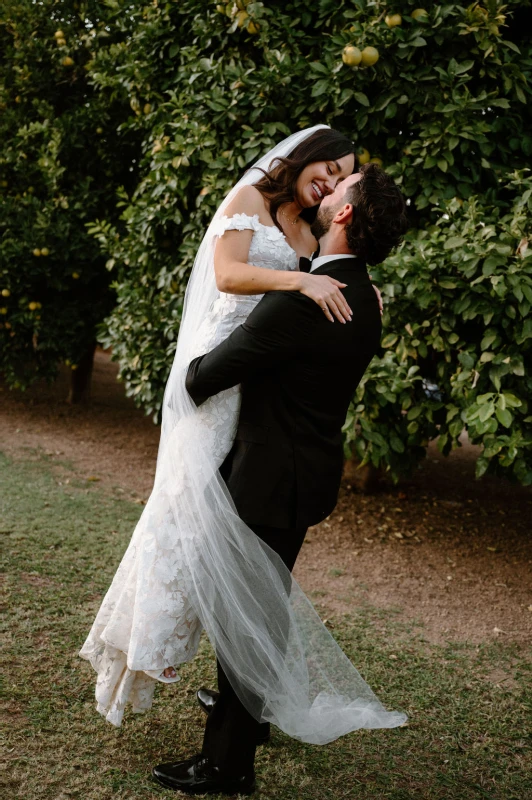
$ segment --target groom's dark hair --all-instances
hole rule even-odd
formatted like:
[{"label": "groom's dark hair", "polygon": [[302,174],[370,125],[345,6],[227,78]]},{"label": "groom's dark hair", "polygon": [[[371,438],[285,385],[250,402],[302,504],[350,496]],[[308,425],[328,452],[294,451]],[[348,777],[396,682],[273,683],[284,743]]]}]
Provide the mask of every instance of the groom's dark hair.
[{"label": "groom's dark hair", "polygon": [[[281,205],[292,202],[296,195],[296,183],[301,172],[309,164],[321,161],[337,160],[352,153],[355,159],[353,173],[358,172],[358,161],[353,142],[337,130],[325,128],[316,131],[305,139],[292,150],[287,157],[280,157],[275,160],[274,165],[268,171],[261,170],[265,175],[254,185],[269,202],[269,209],[273,222],[281,230],[277,217],[277,212]],[[314,209],[304,209],[302,216],[307,219],[305,212],[310,212],[310,218],[306,221],[312,221],[316,215]]]},{"label": "groom's dark hair", "polygon": [[392,178],[376,164],[370,162],[360,167],[361,179],[346,189],[342,203],[351,203],[354,207],[352,221],[344,226],[349,250],[370,265],[377,265],[386,259],[394,247],[398,245],[408,228],[407,210],[404,197]]}]

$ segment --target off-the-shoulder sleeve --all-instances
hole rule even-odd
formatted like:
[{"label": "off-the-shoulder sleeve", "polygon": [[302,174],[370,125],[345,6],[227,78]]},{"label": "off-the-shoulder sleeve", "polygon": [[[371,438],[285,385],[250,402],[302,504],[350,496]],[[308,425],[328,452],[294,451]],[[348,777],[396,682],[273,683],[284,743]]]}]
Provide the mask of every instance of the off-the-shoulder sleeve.
[{"label": "off-the-shoulder sleeve", "polygon": [[260,225],[259,220],[259,215],[257,214],[250,216],[244,213],[237,213],[231,217],[223,216],[213,224],[213,235],[221,236],[228,230],[250,230],[257,231]]}]

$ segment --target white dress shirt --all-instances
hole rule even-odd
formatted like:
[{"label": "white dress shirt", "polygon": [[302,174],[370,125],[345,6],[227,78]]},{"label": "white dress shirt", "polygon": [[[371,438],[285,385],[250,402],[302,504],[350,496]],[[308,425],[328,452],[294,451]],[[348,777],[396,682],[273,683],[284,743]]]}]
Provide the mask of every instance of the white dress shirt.
[{"label": "white dress shirt", "polygon": [[315,258],[311,261],[311,265],[310,272],[312,272],[319,267],[323,263],[327,261],[331,261],[341,259],[350,258],[354,258],[355,256],[351,254],[335,254],[337,255],[325,256],[319,256]]}]

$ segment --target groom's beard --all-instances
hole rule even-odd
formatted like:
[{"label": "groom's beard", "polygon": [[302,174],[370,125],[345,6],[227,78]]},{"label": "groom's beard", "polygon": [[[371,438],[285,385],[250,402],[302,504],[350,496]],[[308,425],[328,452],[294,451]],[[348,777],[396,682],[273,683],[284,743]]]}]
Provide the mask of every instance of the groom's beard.
[{"label": "groom's beard", "polygon": [[310,228],[311,232],[318,242],[329,230],[337,210],[333,208],[328,208],[322,209],[320,208],[315,219]]}]

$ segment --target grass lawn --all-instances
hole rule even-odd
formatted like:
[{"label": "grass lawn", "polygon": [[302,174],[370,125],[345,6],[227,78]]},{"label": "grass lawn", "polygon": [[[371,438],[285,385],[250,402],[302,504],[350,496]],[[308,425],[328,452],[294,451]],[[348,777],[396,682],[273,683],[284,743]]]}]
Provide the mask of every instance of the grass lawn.
[{"label": "grass lawn", "polygon": [[[78,476],[68,464],[53,465],[37,452],[28,461],[11,461],[0,454],[0,521],[7,576],[5,584],[8,612],[4,617],[4,713],[7,737],[4,797],[45,800],[174,797],[175,793],[158,788],[149,778],[152,764],[189,755],[199,750],[204,720],[193,695],[200,684],[214,685],[214,660],[208,641],[204,641],[197,660],[182,669],[182,681],[175,686],[158,688],[153,709],[144,715],[127,715],[121,730],[108,725],[94,710],[94,672],[77,654],[138,518],[140,507]],[[427,644],[421,628],[397,623],[393,613],[354,607],[352,616],[333,619],[335,636],[388,708],[405,710],[410,720],[408,726],[396,730],[353,733],[324,748],[301,744],[275,730],[270,744],[257,751],[258,796],[287,800],[361,799],[382,800],[467,800],[477,798],[524,800],[532,797],[528,725],[530,721],[530,659],[523,649],[498,642],[479,647],[450,641],[445,647]]]}]

